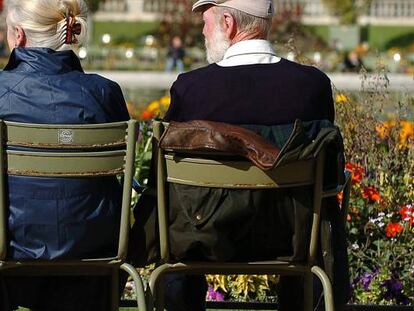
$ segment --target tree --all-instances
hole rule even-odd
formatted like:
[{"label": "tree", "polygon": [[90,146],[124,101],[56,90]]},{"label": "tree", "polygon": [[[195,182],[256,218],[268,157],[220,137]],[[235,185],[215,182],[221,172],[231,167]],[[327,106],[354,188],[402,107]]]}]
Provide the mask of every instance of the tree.
[{"label": "tree", "polygon": [[169,0],[167,1],[160,1],[160,14],[162,17],[158,34],[161,45],[164,46],[168,45],[171,38],[176,35],[181,37],[186,46],[191,46],[203,41],[201,33],[201,25],[202,21],[201,17],[196,14],[192,13],[192,6],[195,1],[189,0]]},{"label": "tree", "polygon": [[89,6],[89,8],[92,13],[97,11],[99,8],[99,4],[105,2],[105,0],[87,0],[87,2]]},{"label": "tree", "polygon": [[270,40],[276,43],[278,50],[285,53],[293,52],[298,61],[308,63],[304,56],[305,53],[311,51],[322,51],[328,48],[326,43],[308,27],[304,26],[302,22],[303,12],[303,8],[299,3],[295,6],[282,8],[277,11],[273,19],[272,30],[270,36]]},{"label": "tree", "polygon": [[357,22],[358,16],[365,12],[373,0],[323,0],[323,3],[327,6],[331,13],[339,18],[341,23],[346,24],[353,24]]}]

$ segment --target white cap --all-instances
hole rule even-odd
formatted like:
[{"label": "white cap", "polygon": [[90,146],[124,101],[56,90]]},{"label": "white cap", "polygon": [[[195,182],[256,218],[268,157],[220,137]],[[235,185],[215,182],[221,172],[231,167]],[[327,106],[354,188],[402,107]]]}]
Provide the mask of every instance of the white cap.
[{"label": "white cap", "polygon": [[192,11],[195,12],[202,11],[202,7],[206,5],[212,5],[216,6],[233,8],[251,15],[262,18],[271,18],[274,13],[273,0],[199,0],[192,6]]}]

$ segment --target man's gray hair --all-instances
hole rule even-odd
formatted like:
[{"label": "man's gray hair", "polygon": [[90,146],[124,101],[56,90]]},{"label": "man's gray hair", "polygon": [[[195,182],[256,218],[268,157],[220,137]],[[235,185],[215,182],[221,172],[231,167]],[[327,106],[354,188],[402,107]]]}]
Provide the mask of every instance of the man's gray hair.
[{"label": "man's gray hair", "polygon": [[[248,33],[258,33],[261,39],[268,39],[272,25],[272,18],[263,18],[254,16],[233,8],[224,7],[220,7],[216,6],[215,9],[217,13],[221,13],[227,12],[233,16],[237,24],[238,29],[243,32]],[[220,14],[215,15],[219,18]]]}]

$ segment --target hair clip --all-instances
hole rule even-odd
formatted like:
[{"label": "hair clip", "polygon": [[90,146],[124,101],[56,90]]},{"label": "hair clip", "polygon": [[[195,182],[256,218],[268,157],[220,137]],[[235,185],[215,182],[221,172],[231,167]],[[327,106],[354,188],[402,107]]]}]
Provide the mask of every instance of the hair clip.
[{"label": "hair clip", "polygon": [[81,27],[82,28],[80,23],[76,23],[76,20],[72,14],[70,13],[68,8],[67,8],[65,16],[66,22],[66,29],[65,44],[71,44],[76,43],[78,42],[75,36],[76,35],[80,35],[81,31]]}]

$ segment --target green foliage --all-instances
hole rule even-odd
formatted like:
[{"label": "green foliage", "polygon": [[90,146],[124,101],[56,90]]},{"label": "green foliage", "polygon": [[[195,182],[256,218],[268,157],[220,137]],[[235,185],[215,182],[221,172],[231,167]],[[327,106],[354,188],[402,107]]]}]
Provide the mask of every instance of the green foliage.
[{"label": "green foliage", "polygon": [[[407,26],[391,26],[371,25],[368,29],[368,35],[369,41],[371,46],[381,49],[386,49],[394,47],[406,47],[414,42],[414,38],[413,38],[414,32],[413,27]],[[409,41],[411,37],[413,40]]]},{"label": "green foliage", "polygon": [[[142,185],[146,185],[148,180],[151,158],[151,151],[152,131],[149,122],[140,122],[139,127],[140,125],[139,140],[136,150],[135,163],[135,174],[134,178]],[[137,193],[134,190],[131,204],[134,207],[139,197]]]},{"label": "green foliage", "polygon": [[397,36],[392,39],[386,43],[385,48],[388,49],[399,47],[406,48],[404,47],[408,47],[412,45],[414,41],[414,30],[411,32]]},{"label": "green foliage", "polygon": [[365,9],[369,6],[372,1],[370,0],[356,1],[358,0],[323,0],[323,2],[330,10],[333,14],[339,18],[341,23],[346,24],[354,24],[357,20],[358,16],[365,11]]},{"label": "green foliage", "polygon": [[99,4],[105,2],[105,0],[86,0],[87,4],[88,2],[89,10],[90,8],[91,12],[93,12],[97,11],[99,7]]},{"label": "green foliage", "polygon": [[265,301],[267,296],[275,294],[275,288],[278,281],[278,277],[265,275],[207,275],[207,281],[214,290],[225,293],[225,298],[238,301],[255,301],[253,300]]}]

